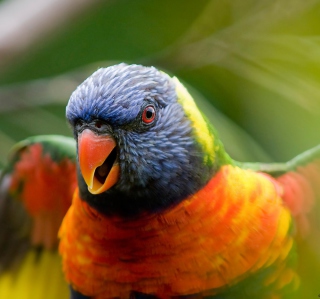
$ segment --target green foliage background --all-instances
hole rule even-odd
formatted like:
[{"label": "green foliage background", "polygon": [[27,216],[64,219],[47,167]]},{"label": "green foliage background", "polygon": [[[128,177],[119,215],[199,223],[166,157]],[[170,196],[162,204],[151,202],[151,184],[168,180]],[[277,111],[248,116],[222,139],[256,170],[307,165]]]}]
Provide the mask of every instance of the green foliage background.
[{"label": "green foliage background", "polygon": [[[138,63],[155,66],[177,76],[191,88],[199,105],[219,130],[221,137],[232,157],[240,160],[265,161],[285,161],[320,142],[320,0],[233,0],[200,0],[196,1],[172,0],[153,1],[143,0],[115,0],[100,2],[69,22],[64,27],[45,37],[25,53],[9,63],[0,72],[0,162],[4,163],[9,148],[17,141],[28,136],[38,134],[58,134],[71,135],[64,116],[66,102],[73,89],[94,70],[117,62]],[[308,256],[313,257],[306,261],[308,275],[303,290],[303,298],[316,298],[320,291],[319,278],[314,273],[319,274],[319,253],[308,249]]]},{"label": "green foliage background", "polygon": [[[287,0],[265,1],[238,0],[234,1],[181,1],[118,0],[114,1],[102,1],[55,32],[42,40],[0,72],[0,102],[0,123],[1,161],[4,161],[5,154],[14,141],[32,134],[63,133],[71,134],[64,121],[64,106],[73,88],[98,67],[122,61],[156,66],[175,74],[198,90],[204,97],[204,104],[211,104],[236,124],[232,130],[222,128],[221,136],[234,157],[243,160],[286,160],[319,142],[320,107],[319,78],[319,59],[320,1],[291,1]],[[58,87],[54,84],[58,80],[62,83]],[[63,85],[64,80],[73,83]],[[209,115],[217,126],[215,118]],[[255,146],[246,144],[256,142]],[[233,137],[224,137],[230,133]],[[232,145],[236,137],[237,143]]]}]

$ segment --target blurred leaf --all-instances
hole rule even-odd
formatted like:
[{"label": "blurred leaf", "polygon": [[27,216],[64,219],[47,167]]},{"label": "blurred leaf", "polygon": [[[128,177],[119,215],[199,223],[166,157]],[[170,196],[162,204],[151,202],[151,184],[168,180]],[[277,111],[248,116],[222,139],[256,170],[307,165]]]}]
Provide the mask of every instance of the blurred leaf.
[{"label": "blurred leaf", "polygon": [[172,1],[168,0],[156,1],[137,0],[133,1],[127,0],[120,0],[116,1],[103,1],[85,14],[71,22],[61,30],[51,39],[47,38],[35,45],[33,49],[19,59],[4,73],[0,75],[0,84],[22,81],[55,75],[93,62],[107,60],[119,60],[123,61],[136,60],[148,56],[168,46],[181,35],[203,9],[208,0],[200,0],[196,2],[179,0]]},{"label": "blurred leaf", "polygon": [[[319,47],[319,22],[320,2],[315,0],[297,1],[281,0],[265,1],[239,0],[233,1],[201,0],[196,3],[179,0],[173,1],[166,0],[161,2],[119,0],[101,4],[90,10],[80,18],[73,20],[61,31],[39,43],[0,77],[1,84],[39,78],[33,91],[14,85],[10,89],[17,88],[17,93],[9,97],[0,91],[0,102],[4,102],[3,109],[13,107],[25,107],[55,101],[65,104],[75,83],[59,76],[60,84],[51,84],[46,87],[47,82],[41,78],[67,72],[71,70],[101,60],[100,66],[106,66],[112,61],[130,61],[151,64],[169,70],[196,88],[213,104],[236,123],[237,127],[247,132],[276,160],[286,160],[320,141],[315,128],[320,125],[319,110]],[[248,143],[243,137],[243,144]],[[24,102],[18,99],[25,98]]]}]

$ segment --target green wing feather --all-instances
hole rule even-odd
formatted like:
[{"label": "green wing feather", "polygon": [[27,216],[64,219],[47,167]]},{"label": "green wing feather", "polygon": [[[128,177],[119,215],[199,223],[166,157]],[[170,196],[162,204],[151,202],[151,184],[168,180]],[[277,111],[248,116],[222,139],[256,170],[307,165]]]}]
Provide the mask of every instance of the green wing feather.
[{"label": "green wing feather", "polygon": [[278,176],[290,171],[295,171],[299,167],[304,166],[317,160],[320,159],[320,145],[306,151],[300,154],[291,160],[287,162],[281,163],[260,163],[238,162],[235,161],[235,165],[236,165],[244,169],[250,169],[255,171],[264,172],[269,174],[273,176]]},{"label": "green wing feather", "polygon": [[4,168],[4,173],[9,169],[11,169],[18,158],[21,151],[32,144],[39,143],[43,146],[44,152],[49,153],[52,159],[56,161],[60,161],[61,159],[68,158],[75,161],[76,157],[76,147],[74,139],[72,138],[60,135],[39,135],[35,136],[32,136],[19,142],[14,145],[9,154],[8,162]]}]

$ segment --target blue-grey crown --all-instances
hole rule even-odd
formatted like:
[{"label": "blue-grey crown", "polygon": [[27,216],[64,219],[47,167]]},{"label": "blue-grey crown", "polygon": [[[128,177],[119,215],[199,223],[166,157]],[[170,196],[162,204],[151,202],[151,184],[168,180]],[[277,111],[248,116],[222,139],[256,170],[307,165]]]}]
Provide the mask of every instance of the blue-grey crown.
[{"label": "blue-grey crown", "polygon": [[157,105],[164,106],[176,100],[176,96],[174,82],[169,76],[153,67],[146,67],[139,65],[129,65],[123,63],[106,68],[102,68],[98,70],[85,80],[72,94],[66,109],[66,114],[69,121],[71,123],[80,118],[86,121],[90,121],[93,119],[103,119],[113,124],[121,125],[131,121],[136,118],[141,109],[141,104],[143,100],[155,101]]}]

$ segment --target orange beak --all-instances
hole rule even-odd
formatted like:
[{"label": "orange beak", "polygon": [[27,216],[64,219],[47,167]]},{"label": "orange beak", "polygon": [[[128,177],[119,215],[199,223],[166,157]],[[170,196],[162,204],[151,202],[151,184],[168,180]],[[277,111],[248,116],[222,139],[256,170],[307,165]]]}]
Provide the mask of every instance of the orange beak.
[{"label": "orange beak", "polygon": [[116,161],[116,143],[112,137],[106,135],[102,136],[97,135],[89,129],[85,129],[78,137],[78,149],[80,169],[83,177],[88,187],[89,192],[93,194],[99,194],[107,190],[118,182],[120,174],[120,168]]}]

